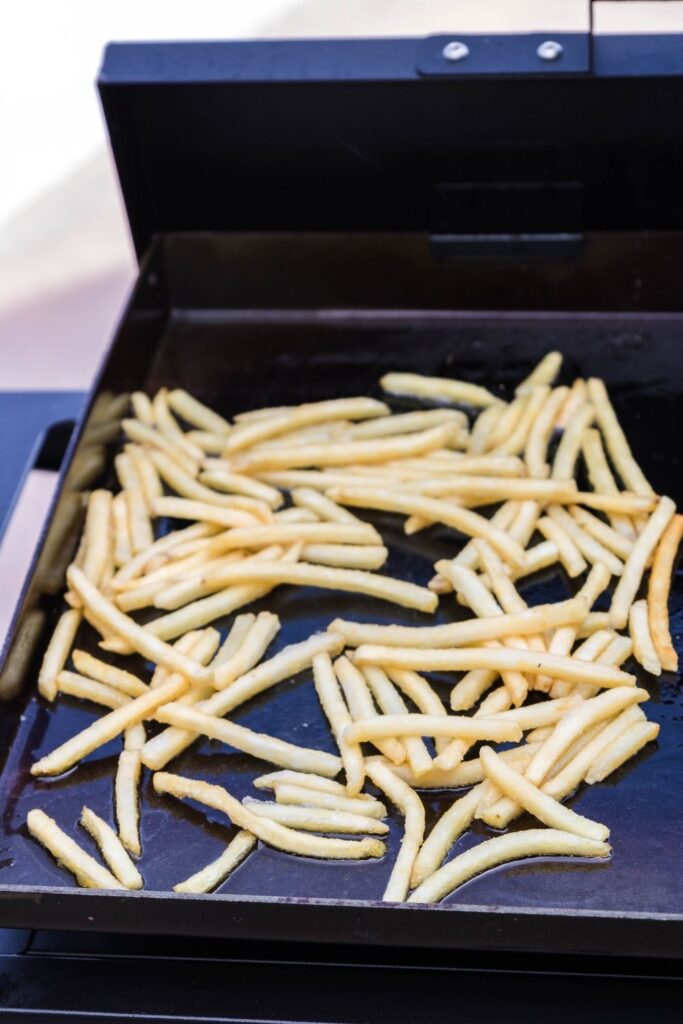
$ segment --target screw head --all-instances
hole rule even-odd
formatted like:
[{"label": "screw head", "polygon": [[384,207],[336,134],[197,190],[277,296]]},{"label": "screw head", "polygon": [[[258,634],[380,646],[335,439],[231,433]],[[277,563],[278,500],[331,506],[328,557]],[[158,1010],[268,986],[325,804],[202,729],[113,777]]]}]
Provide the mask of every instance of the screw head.
[{"label": "screw head", "polygon": [[469,54],[469,48],[464,42],[458,41],[450,41],[443,48],[442,54],[445,60],[453,62],[459,61],[465,59]]},{"label": "screw head", "polygon": [[539,45],[537,49],[537,55],[540,59],[548,61],[553,61],[559,58],[563,52],[563,47],[559,42],[552,40],[546,40]]}]

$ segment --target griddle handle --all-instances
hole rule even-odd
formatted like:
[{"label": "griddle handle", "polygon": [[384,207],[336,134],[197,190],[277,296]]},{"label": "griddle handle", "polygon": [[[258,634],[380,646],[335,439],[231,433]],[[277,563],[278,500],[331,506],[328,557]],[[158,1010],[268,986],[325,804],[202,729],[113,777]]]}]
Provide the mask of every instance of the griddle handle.
[{"label": "griddle handle", "polygon": [[85,403],[85,393],[79,391],[34,391],[0,392],[0,437],[2,441],[2,457],[0,461],[0,536],[1,540],[28,473],[35,468],[58,470],[75,424]]}]

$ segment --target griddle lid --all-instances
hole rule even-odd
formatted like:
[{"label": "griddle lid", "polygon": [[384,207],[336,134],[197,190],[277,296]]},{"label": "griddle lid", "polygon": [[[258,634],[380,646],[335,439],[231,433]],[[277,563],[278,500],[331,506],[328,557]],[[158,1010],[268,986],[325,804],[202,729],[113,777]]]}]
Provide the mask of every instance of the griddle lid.
[{"label": "griddle lid", "polygon": [[111,44],[105,52],[99,88],[135,245],[140,256],[155,233],[190,231],[420,231],[459,238],[522,236],[606,230],[681,229],[683,225],[680,185],[683,169],[683,36],[565,35],[559,60],[533,60],[539,41],[531,37],[467,37],[468,60],[446,60],[444,36],[424,38],[239,42]]}]

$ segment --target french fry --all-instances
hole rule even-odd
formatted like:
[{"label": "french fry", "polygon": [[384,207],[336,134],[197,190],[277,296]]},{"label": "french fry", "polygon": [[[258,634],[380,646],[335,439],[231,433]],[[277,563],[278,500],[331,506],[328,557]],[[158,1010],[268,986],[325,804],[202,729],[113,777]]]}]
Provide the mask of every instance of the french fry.
[{"label": "french fry", "polygon": [[188,456],[197,463],[203,458],[203,450],[189,441],[172,415],[168,405],[166,388],[162,388],[157,391],[152,401],[155,419],[155,425],[157,429],[175,448]]},{"label": "french fry", "polygon": [[114,554],[114,564],[118,569],[129,562],[132,556],[132,550],[129,526],[129,517],[128,503],[125,492],[121,491],[112,499],[112,523]]},{"label": "french fry", "polygon": [[463,427],[467,427],[467,419],[464,413],[457,410],[443,409],[431,409],[387,416],[369,420],[357,425],[352,425],[346,432],[350,440],[368,440],[383,437],[413,433],[446,423],[456,423]]},{"label": "french fry", "polygon": [[522,381],[515,390],[515,395],[524,395],[536,387],[553,384],[559,373],[563,362],[563,357],[561,353],[557,351],[550,351],[541,359],[529,376]]},{"label": "french fry", "polygon": [[530,476],[540,480],[547,478],[550,472],[550,468],[547,459],[547,451],[559,412],[569,393],[568,388],[556,388],[549,393],[530,429],[526,442],[524,456]]},{"label": "french fry", "polygon": [[131,726],[124,731],[124,749],[138,751],[142,750],[146,742],[146,731],[142,721]]},{"label": "french fry", "polygon": [[61,774],[77,762],[137,722],[149,717],[163,704],[173,700],[178,697],[187,689],[188,683],[184,677],[178,675],[169,679],[157,688],[102,717],[71,738],[34,764],[30,770],[33,776]]},{"label": "french fry", "polygon": [[479,555],[480,562],[489,579],[494,596],[505,614],[519,614],[527,610],[528,606],[519,594],[516,587],[506,572],[502,561],[487,542],[482,540],[477,540],[474,542]]},{"label": "french fry", "polygon": [[309,510],[293,506],[275,513],[273,518],[276,523],[313,523],[320,522],[319,518],[316,514]]},{"label": "french fry", "polygon": [[149,563],[153,562],[156,558],[168,558],[173,550],[185,543],[203,539],[217,532],[217,527],[207,523],[198,523],[177,531],[173,531],[157,540],[147,549],[134,556],[119,569],[112,582],[114,590],[142,575]]},{"label": "french fry", "polygon": [[195,800],[223,813],[237,826],[250,832],[269,845],[289,853],[329,859],[359,859],[382,856],[385,850],[384,843],[376,839],[344,840],[305,835],[252,813],[222,787],[157,771],[152,779],[156,793],[172,795],[180,799],[187,798]]},{"label": "french fry", "polygon": [[439,868],[453,844],[472,822],[482,795],[482,787],[480,783],[468,793],[455,800],[451,806],[438,820],[422,845],[414,861],[410,882],[411,888],[417,887]]},{"label": "french fry", "polygon": [[425,811],[421,800],[411,787],[394,775],[389,768],[378,762],[372,762],[367,767],[368,773],[374,784],[397,806],[405,821],[405,829],[399,852],[383,895],[384,902],[400,902],[406,899],[415,860],[423,840],[425,824]]},{"label": "french fry", "polygon": [[331,779],[309,773],[296,772],[288,769],[284,769],[260,776],[253,780],[253,784],[256,788],[273,790],[280,784],[290,784],[298,785],[307,789],[313,789],[342,796],[346,795],[346,788],[343,784]]},{"label": "french fry", "polygon": [[[371,667],[363,670],[363,674],[375,700],[385,717],[389,715],[404,715],[408,713],[408,708],[403,698],[384,670],[378,667]],[[405,748],[406,759],[414,775],[418,778],[430,770],[432,766],[432,759],[428,750],[422,739],[416,736],[404,738],[401,745]]]},{"label": "french fry", "polygon": [[479,755],[487,777],[497,786],[499,790],[549,827],[578,835],[590,839],[601,841],[608,839],[610,833],[608,828],[574,812],[549,796],[509,765],[502,761],[490,747],[483,747]]},{"label": "french fry", "polygon": [[48,850],[60,865],[72,873],[82,887],[110,890],[121,890],[126,888],[118,879],[86,852],[57,825],[55,821],[39,809],[33,809],[28,812],[26,822],[30,834]]},{"label": "french fry", "polygon": [[513,433],[518,424],[526,406],[527,401],[526,396],[517,398],[506,406],[504,410],[496,421],[489,438],[487,448],[495,451],[497,447]]},{"label": "french fry", "polygon": [[475,644],[512,635],[531,635],[562,625],[583,623],[588,610],[584,597],[576,597],[566,601],[533,607],[524,612],[513,615],[499,615],[484,619],[474,619],[437,626],[418,627],[385,626],[351,622],[341,619],[335,619],[328,629],[343,636],[347,646],[358,647],[363,644],[380,644],[389,646],[422,647],[430,649],[455,647]]},{"label": "french fry", "polygon": [[408,713],[403,715],[386,715],[349,724],[343,734],[348,743],[355,744],[372,740],[378,737],[433,736],[454,737],[475,740],[489,739],[496,742],[517,741],[522,737],[521,727],[514,722],[504,721],[500,718],[441,716],[434,716]]},{"label": "french fry", "polygon": [[573,504],[569,509],[577,524],[588,534],[623,561],[628,558],[633,546],[633,541],[588,511]]},{"label": "french fry", "polygon": [[597,378],[590,378],[587,383],[588,395],[595,408],[595,418],[603,434],[608,451],[619,475],[627,488],[640,495],[654,495],[653,490],[634,459],[627,441],[610,401],[603,381]]},{"label": "french fry", "polygon": [[[341,686],[344,697],[353,721],[371,718],[378,715],[364,675],[343,655],[334,662],[334,671]],[[392,737],[377,741],[376,748],[394,763],[401,763],[406,757],[404,745]]]},{"label": "french fry", "polygon": [[624,566],[623,562],[610,550],[583,529],[567,510],[557,505],[550,505],[547,511],[548,516],[555,521],[568,537],[569,536],[581,554],[589,563],[605,565],[613,576],[621,576]]},{"label": "french fry", "polygon": [[264,802],[247,797],[242,802],[247,809],[257,815],[294,829],[325,833],[386,835],[390,827],[383,822],[358,814],[321,808],[279,804],[274,802]]},{"label": "french fry", "polygon": [[225,527],[250,527],[258,521],[251,513],[239,509],[227,508],[203,502],[174,497],[160,497],[155,500],[153,507],[153,513],[154,517],[167,516],[173,518],[187,519],[206,522]]},{"label": "french fry", "polygon": [[484,407],[500,401],[485,388],[462,381],[446,378],[424,376],[412,373],[402,373],[392,372],[384,375],[379,382],[382,389],[389,394],[414,397],[425,397],[433,399],[478,407]]},{"label": "french fry", "polygon": [[265,503],[272,509],[277,509],[281,507],[284,499],[280,491],[251,477],[233,473],[228,470],[216,468],[202,470],[199,475],[200,484],[207,485],[212,489],[231,494],[237,494],[252,498]]},{"label": "french fry", "polygon": [[217,555],[233,549],[257,549],[276,544],[313,543],[327,543],[381,546],[382,540],[381,536],[370,524],[343,524],[318,522],[305,524],[293,523],[274,523],[270,525],[245,527],[228,530],[212,540],[211,547],[213,554]]},{"label": "french fry", "polygon": [[361,792],[365,777],[364,759],[359,744],[346,738],[346,729],[352,725],[351,717],[343,698],[329,653],[318,653],[313,659],[313,675],[316,692],[325,715],[329,723],[339,749],[346,776],[346,786],[348,794],[352,796]]},{"label": "french fry", "polygon": [[279,435],[302,427],[342,420],[360,420],[389,415],[390,411],[386,405],[373,399],[361,398],[340,399],[307,404],[287,409],[275,410],[273,414],[258,419],[254,418],[249,422],[243,419],[231,430],[226,442],[225,451],[226,457]]},{"label": "french fry", "polygon": [[198,872],[173,887],[175,892],[186,893],[207,893],[216,889],[251,851],[256,844],[257,838],[254,834],[242,828],[234,837],[220,856]]},{"label": "french fry", "polygon": [[653,675],[657,676],[661,674],[662,668],[654,645],[649,626],[647,601],[643,599],[635,602],[631,606],[629,613],[629,631],[633,646],[633,655],[646,671]]},{"label": "french fry", "polygon": [[143,879],[114,830],[100,817],[87,807],[83,807],[80,823],[96,842],[104,859],[112,873],[125,888],[134,890],[143,888]]},{"label": "french fry", "polygon": [[144,392],[136,391],[131,394],[131,405],[135,418],[147,426],[153,427],[155,422],[152,404],[150,399]]},{"label": "french fry", "polygon": [[113,709],[122,707],[130,702],[131,698],[110,686],[69,671],[61,670],[56,679],[58,692],[89,701]]},{"label": "french fry", "polygon": [[148,511],[151,512],[154,500],[163,495],[163,488],[158,474],[154,464],[145,450],[137,445],[128,445],[125,450],[130,455],[144,495]]},{"label": "french fry", "polygon": [[82,572],[96,586],[100,584],[105,565],[109,556],[112,539],[111,522],[111,515],[112,493],[106,490],[94,490],[89,496],[84,529],[85,539],[85,555]]},{"label": "french fry", "polygon": [[450,707],[454,711],[470,709],[490,687],[495,681],[498,675],[498,671],[487,669],[481,669],[468,671],[452,689],[450,697]]},{"label": "french fry", "polygon": [[[415,776],[407,763],[389,766],[394,773],[415,788],[420,789],[450,790],[475,785],[483,781],[485,777],[479,757],[461,761],[453,770],[443,770],[434,765],[430,770],[419,777]],[[537,742],[522,745],[502,751],[500,756],[524,769],[531,759],[536,750],[540,749],[541,744]]]},{"label": "french fry", "polygon": [[616,494],[585,492],[579,492],[576,496],[577,503],[599,511],[609,513],[616,512],[634,516],[644,515],[653,511],[657,504],[657,498],[628,492],[620,492]]},{"label": "french fry", "polygon": [[148,688],[146,684],[136,676],[126,671],[106,663],[81,650],[73,650],[72,659],[77,672],[96,680],[133,697],[140,696],[147,692]]},{"label": "french fry", "polygon": [[683,533],[683,516],[675,515],[661,537],[656,549],[648,589],[648,604],[650,628],[653,642],[662,667],[666,671],[678,671],[678,656],[672,644],[669,626],[668,601],[674,562]]},{"label": "french fry", "polygon": [[388,549],[383,546],[372,546],[368,545],[358,546],[330,544],[309,544],[302,547],[301,561],[330,567],[368,571],[382,568],[388,558]]},{"label": "french fry", "polygon": [[132,459],[129,454],[124,452],[115,457],[115,465],[118,478],[122,487],[125,492],[128,505],[128,516],[129,532],[132,550],[136,554],[150,547],[154,539],[146,502],[141,483]]},{"label": "french fry", "polygon": [[119,757],[115,781],[115,811],[118,828],[119,837],[124,847],[134,855],[139,856],[141,852],[139,829],[139,787],[141,771],[141,760],[139,750],[124,749]]},{"label": "french fry", "polygon": [[493,450],[498,454],[506,454],[513,455],[520,454],[524,451],[530,430],[549,393],[549,389],[546,385],[531,390],[522,400],[525,404],[521,414],[514,428],[505,440]]},{"label": "french fry", "polygon": [[[438,755],[434,762],[434,768],[443,771],[451,771],[461,762],[472,745],[473,740],[458,739],[450,740],[443,750],[438,751]],[[491,692],[482,702],[475,714],[474,718],[488,717],[509,709],[513,699],[511,695],[509,681],[505,685]]]},{"label": "french fry", "polygon": [[555,424],[556,429],[563,430],[567,427],[578,410],[587,399],[588,393],[585,380],[578,378],[573,382],[565,401],[559,411]]},{"label": "french fry", "polygon": [[57,693],[57,677],[64,667],[75,638],[75,636],[82,619],[81,610],[72,609],[63,613],[59,619],[45,652],[38,677],[38,690],[42,697],[49,701],[54,700]]},{"label": "french fry", "polygon": [[297,805],[351,813],[378,819],[385,818],[387,814],[387,808],[379,800],[363,795],[352,797],[324,791],[318,788],[309,788],[300,784],[279,781],[274,784],[277,804]]},{"label": "french fry", "polygon": [[595,417],[595,411],[591,402],[587,401],[578,407],[571,419],[565,427],[556,452],[551,474],[552,478],[556,480],[570,480],[574,478],[576,463],[581,447],[584,431],[591,426]]},{"label": "french fry", "polygon": [[454,475],[441,478],[429,478],[412,480],[408,483],[396,481],[396,485],[404,489],[409,489],[411,493],[434,497],[450,496],[473,500],[480,504],[511,500],[517,501],[528,500],[550,501],[565,503],[572,501],[579,491],[574,480],[547,480],[539,479]]},{"label": "french fry", "polygon": [[507,408],[507,404],[501,401],[496,401],[483,410],[477,417],[472,428],[467,448],[468,454],[473,457],[483,455],[489,448],[492,436]]},{"label": "french fry", "polygon": [[214,685],[216,689],[222,689],[249,671],[260,662],[266,650],[280,629],[280,621],[277,615],[267,612],[261,612],[256,618],[248,633],[239,648],[231,657],[221,659],[220,665],[215,668]]},{"label": "french fry", "polygon": [[[390,679],[416,706],[419,712],[426,715],[448,716],[448,712],[439,697],[426,680],[418,674],[412,671],[400,670],[389,670],[388,675]],[[435,743],[437,754],[441,753],[448,745],[447,738],[437,737]],[[355,666],[348,662],[349,666],[353,671],[358,672]]]},{"label": "french fry", "polygon": [[675,514],[676,506],[670,498],[662,497],[647,524],[636,541],[614,592],[610,609],[610,622],[614,629],[621,629],[626,626],[630,607],[638,591],[646,566],[660,539]]},{"label": "french fry", "polygon": [[582,574],[587,568],[587,563],[573,540],[560,523],[546,515],[538,521],[538,529],[547,540],[551,541],[557,546],[559,558],[569,576],[574,578]]},{"label": "french fry", "polygon": [[636,722],[631,725],[612,742],[608,747],[604,749],[591,766],[584,780],[590,785],[601,781],[632,757],[647,744],[657,738],[660,728],[657,723],[649,722]]},{"label": "french fry", "polygon": [[295,505],[313,511],[322,521],[359,525],[363,522],[355,515],[333,501],[327,496],[311,488],[305,487],[299,487],[291,491],[291,498]]},{"label": "french fry", "polygon": [[[226,595],[229,588],[215,583],[220,573],[232,565],[244,561],[268,561],[283,558],[282,547],[274,546],[246,555],[239,551],[231,551],[226,555],[213,559],[173,579],[165,581],[161,587],[155,584],[148,590],[142,587],[131,594],[119,595],[117,602],[120,607],[129,607],[133,601],[136,605],[144,599],[145,605],[153,603],[154,607],[170,611],[187,608],[201,609],[200,601],[209,600],[220,593],[225,594],[231,603],[227,610],[219,614],[224,614],[247,602],[240,600],[236,606],[232,604],[235,593],[242,593],[236,588],[232,588],[232,595]],[[283,559],[286,563],[298,560],[303,545],[299,544],[290,546]],[[264,595],[273,588],[268,587],[251,597],[251,590],[247,595],[248,601]],[[180,618],[187,618],[187,614],[179,613]],[[202,620],[202,625],[211,619]]]},{"label": "french fry", "polygon": [[[196,476],[198,469],[197,462],[154,427],[133,419],[124,419],[121,426],[129,440],[144,446],[148,446],[154,451],[159,451],[180,467],[187,475]],[[159,468],[154,458],[155,465]]]},{"label": "french fry", "polygon": [[611,851],[608,844],[554,829],[531,829],[493,838],[477,845],[450,861],[429,877],[407,898],[409,903],[431,903],[438,902],[472,877],[486,870],[511,861],[534,856],[577,856],[607,858]]},{"label": "french fry", "polygon": [[[595,491],[610,495],[617,495],[619,490],[607,460],[599,430],[591,428],[585,431],[582,441],[582,452],[591,485]],[[622,513],[608,512],[608,519],[615,530],[630,540],[635,540],[636,533],[632,523],[628,516]]]},{"label": "french fry", "polygon": [[228,434],[231,429],[230,425],[226,420],[183,389],[177,388],[168,392],[167,397],[168,403],[175,413],[188,423],[194,425],[200,429],[221,434]]}]

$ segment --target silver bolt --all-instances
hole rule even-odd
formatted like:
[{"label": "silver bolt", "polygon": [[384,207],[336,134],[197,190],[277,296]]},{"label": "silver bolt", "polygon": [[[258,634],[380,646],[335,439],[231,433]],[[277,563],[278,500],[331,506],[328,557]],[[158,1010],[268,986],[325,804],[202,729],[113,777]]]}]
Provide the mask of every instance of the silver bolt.
[{"label": "silver bolt", "polygon": [[460,41],[451,41],[444,46],[442,53],[443,57],[448,61],[456,62],[465,59],[469,54],[469,47],[464,43]]},{"label": "silver bolt", "polygon": [[563,48],[561,44],[553,40],[548,40],[541,43],[537,49],[537,55],[540,59],[548,61],[553,61],[559,58],[563,52]]}]

